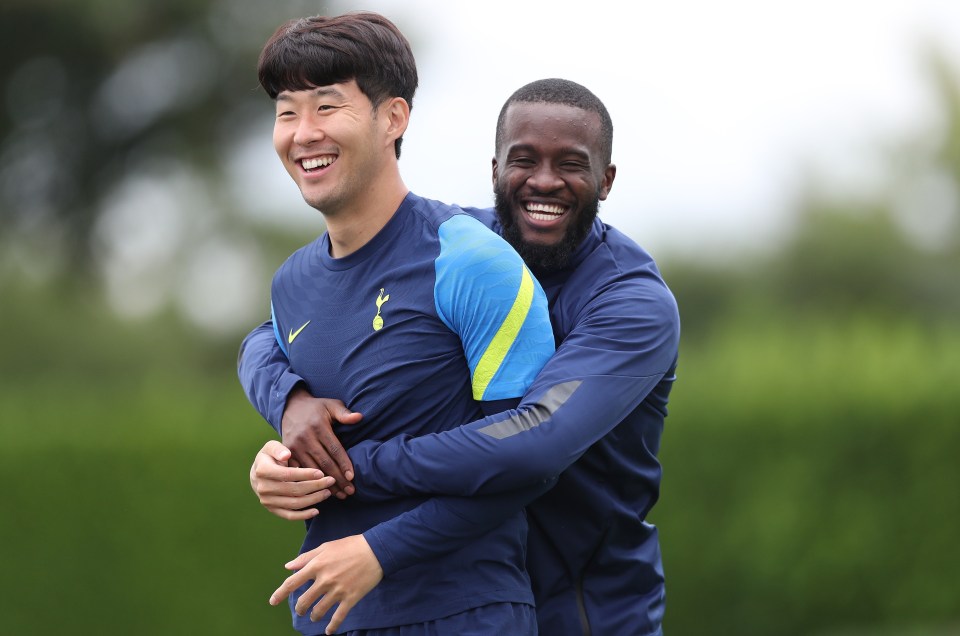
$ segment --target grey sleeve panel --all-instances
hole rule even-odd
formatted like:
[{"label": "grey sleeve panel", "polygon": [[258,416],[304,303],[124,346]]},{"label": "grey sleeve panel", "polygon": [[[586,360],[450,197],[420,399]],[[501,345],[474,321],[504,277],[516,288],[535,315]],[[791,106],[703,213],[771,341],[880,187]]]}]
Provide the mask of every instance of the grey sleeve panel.
[{"label": "grey sleeve panel", "polygon": [[528,408],[507,419],[494,423],[479,429],[479,432],[496,439],[504,439],[536,427],[547,420],[572,396],[582,383],[582,380],[573,380],[553,386],[539,399]]}]

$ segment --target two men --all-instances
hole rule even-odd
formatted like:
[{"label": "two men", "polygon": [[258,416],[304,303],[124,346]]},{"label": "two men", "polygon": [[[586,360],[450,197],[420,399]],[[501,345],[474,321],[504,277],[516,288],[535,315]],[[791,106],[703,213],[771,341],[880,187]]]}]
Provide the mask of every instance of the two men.
[{"label": "two men", "polygon": [[[365,439],[388,439],[401,433],[423,435],[514,405],[554,350],[544,293],[511,246],[460,209],[410,194],[399,175],[398,158],[417,82],[416,68],[408,42],[390,21],[376,14],[361,13],[293,20],[281,26],[263,48],[258,67],[260,83],[277,105],[273,142],[280,159],[308,203],[323,213],[328,232],[292,255],[277,271],[271,289],[271,338],[297,381],[313,394],[335,396],[363,411],[365,418],[357,427],[337,429],[340,437],[349,447]],[[301,557],[290,566],[300,570],[272,603],[289,594],[295,627],[305,634],[322,633],[325,622],[373,635],[396,626],[418,625],[421,633],[533,633],[536,628],[530,585],[524,566],[526,524],[519,506],[505,513],[469,542],[452,542],[366,593],[379,579],[377,559],[362,534],[384,522],[414,514],[443,526],[448,515],[460,522],[472,518],[462,499],[404,496],[373,502],[348,499],[328,502],[322,515],[309,521]],[[348,545],[368,558],[372,581],[354,596],[329,595],[318,577],[303,578],[317,553],[339,555]],[[427,524],[411,528],[408,541],[435,541]],[[240,366],[247,365],[248,351],[241,350]],[[331,620],[334,597],[341,603]]]},{"label": "two men", "polygon": [[[483,502],[562,472],[556,486],[526,507],[530,528],[527,562],[534,588],[540,634],[660,634],[664,607],[664,581],[656,529],[644,520],[658,498],[661,472],[656,456],[677,361],[679,322],[676,305],[652,258],[630,239],[596,219],[598,203],[607,197],[617,171],[611,163],[612,125],[605,107],[592,93],[575,83],[555,79],[532,82],[507,99],[498,120],[493,175],[497,210],[470,210],[514,245],[543,284],[550,302],[551,321],[558,348],[515,410],[436,435],[394,438],[378,445],[368,442],[352,447],[342,470],[355,469],[356,497],[374,499],[412,492],[459,495]],[[293,427],[316,425],[338,411],[326,401],[282,389],[295,383],[280,353],[261,329],[249,335],[239,373],[249,397],[276,427],[284,420],[284,437],[300,435]],[[314,500],[291,478],[297,470],[283,467],[286,455],[276,455],[277,442],[269,442],[252,467],[252,483],[266,506],[293,515]],[[382,560],[386,579],[424,553],[424,546],[411,545],[394,519],[380,536],[389,548]],[[314,439],[326,433],[315,429]]]}]

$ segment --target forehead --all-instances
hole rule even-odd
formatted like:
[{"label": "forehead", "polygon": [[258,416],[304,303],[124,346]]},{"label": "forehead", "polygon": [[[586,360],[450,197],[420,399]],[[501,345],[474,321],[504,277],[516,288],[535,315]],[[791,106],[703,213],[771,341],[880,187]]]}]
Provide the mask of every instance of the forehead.
[{"label": "forehead", "polygon": [[601,143],[601,121],[597,113],[565,104],[520,102],[509,105],[504,118],[502,143],[505,150],[517,145],[533,146],[544,151],[549,150],[575,149],[592,154],[599,154]]},{"label": "forehead", "polygon": [[277,96],[277,101],[290,101],[300,99],[310,99],[314,98],[323,99],[330,99],[338,101],[350,101],[363,100],[365,96],[354,79],[349,81],[322,86],[315,86],[300,90],[283,90]]}]

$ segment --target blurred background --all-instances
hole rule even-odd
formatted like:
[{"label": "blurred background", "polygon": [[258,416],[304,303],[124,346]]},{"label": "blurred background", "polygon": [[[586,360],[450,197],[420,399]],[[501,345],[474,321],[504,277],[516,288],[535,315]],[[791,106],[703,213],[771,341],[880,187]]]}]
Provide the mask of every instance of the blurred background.
[{"label": "blurred background", "polygon": [[400,166],[409,186],[420,194],[464,204],[490,205],[490,162],[496,113],[514,88],[540,77],[563,76],[587,85],[605,102],[613,115],[618,179],[600,215],[652,251],[679,300],[683,325],[681,364],[663,439],[664,489],[651,518],[661,530],[668,585],[667,634],[960,635],[960,462],[960,5],[943,0],[655,2],[327,2],[231,0],[6,0],[0,10],[0,490],[0,634],[290,634],[287,610],[266,605],[299,544],[303,528],[269,516],[250,493],[246,474],[254,453],[273,432],[247,404],[235,376],[239,339],[268,314],[269,277],[288,253],[323,231],[321,216],[304,204],[272,154],[272,104],[258,89],[255,68],[259,49],[279,23],[290,17],[365,8],[382,11],[407,33],[419,62],[420,84]]}]

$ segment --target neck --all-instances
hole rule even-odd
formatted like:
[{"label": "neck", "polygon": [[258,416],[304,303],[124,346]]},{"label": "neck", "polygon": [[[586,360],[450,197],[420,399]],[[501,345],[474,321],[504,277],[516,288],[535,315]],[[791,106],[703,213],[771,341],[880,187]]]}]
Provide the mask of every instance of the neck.
[{"label": "neck", "polygon": [[345,257],[359,249],[374,237],[391,219],[399,207],[409,190],[402,181],[398,170],[394,169],[386,175],[380,175],[362,194],[334,214],[324,214],[331,247],[331,256],[335,258]]}]

